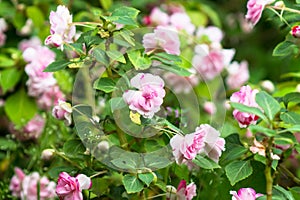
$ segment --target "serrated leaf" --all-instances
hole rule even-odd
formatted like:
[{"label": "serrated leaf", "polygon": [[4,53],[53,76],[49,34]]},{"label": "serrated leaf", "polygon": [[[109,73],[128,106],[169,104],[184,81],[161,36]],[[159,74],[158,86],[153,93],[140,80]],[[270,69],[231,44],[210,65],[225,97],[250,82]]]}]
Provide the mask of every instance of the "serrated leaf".
[{"label": "serrated leaf", "polygon": [[146,56],[142,56],[140,51],[138,50],[133,50],[135,51],[131,51],[127,53],[129,59],[131,63],[132,63],[136,70],[143,70],[148,69],[151,65],[151,59],[145,55]]},{"label": "serrated leaf", "polygon": [[82,141],[77,139],[72,139],[65,142],[65,143],[63,147],[63,150],[66,155],[72,157],[76,157],[79,155],[77,154],[82,154],[84,153],[86,149],[82,143]]},{"label": "serrated leaf", "polygon": [[34,117],[34,116],[37,111],[37,107],[34,100],[28,97],[25,91],[23,89],[21,90],[20,90],[8,97],[5,103],[4,108],[7,115],[12,122],[16,125],[23,125],[32,118]]},{"label": "serrated leaf", "polygon": [[267,93],[263,91],[256,94],[256,101],[259,106],[264,110],[264,114],[271,120],[273,120],[276,114],[280,111],[281,107],[279,103],[271,96]]},{"label": "serrated leaf", "polygon": [[256,115],[262,119],[262,120],[267,121],[267,119],[265,115],[263,113],[259,108],[246,106],[242,104],[233,102],[230,102],[231,106],[236,109],[242,112],[251,113]]},{"label": "serrated leaf", "polygon": [[258,125],[250,125],[249,128],[252,133],[259,133],[257,132],[265,134],[270,137],[274,136],[275,134],[276,136],[276,131],[271,129],[266,128]]},{"label": "serrated leaf", "polygon": [[294,51],[297,47],[293,42],[289,41],[284,41],[280,43],[274,48],[273,53],[272,55],[275,56],[286,56],[294,52]]},{"label": "serrated leaf", "polygon": [[21,71],[14,68],[9,68],[11,69],[6,69],[0,72],[0,84],[3,90],[3,93],[7,93],[5,92],[13,88],[19,81],[21,77],[22,73]]},{"label": "serrated leaf", "polygon": [[295,125],[300,124],[300,114],[292,112],[284,112],[286,113],[281,113],[280,115],[280,119],[286,123],[289,124],[293,124]]},{"label": "serrated leaf", "polygon": [[154,179],[154,175],[151,173],[139,173],[138,176],[139,179],[149,187],[151,183]]},{"label": "serrated leaf", "polygon": [[94,84],[93,88],[99,90],[100,90],[106,93],[110,93],[112,92],[116,89],[115,85],[117,84],[111,79],[106,77],[102,78],[101,77],[95,81]]},{"label": "serrated leaf", "polygon": [[228,164],[225,168],[226,175],[229,180],[231,185],[233,186],[234,185],[238,182],[248,177],[252,174],[253,170],[252,165],[251,167],[250,161],[233,161],[232,163]]},{"label": "serrated leaf", "polygon": [[117,61],[125,64],[126,62],[126,61],[123,55],[120,51],[114,50],[109,50],[111,51],[106,51],[106,54],[109,55],[107,56],[113,60],[111,61]]},{"label": "serrated leaf", "polygon": [[194,163],[198,166],[202,168],[212,170],[212,169],[221,168],[219,165],[212,160],[208,158],[206,158],[200,155],[197,155],[195,159],[191,161]]},{"label": "serrated leaf", "polygon": [[44,70],[44,72],[53,72],[58,71],[64,69],[70,64],[72,63],[72,62],[65,60],[58,60],[60,61],[55,61],[48,65]]},{"label": "serrated leaf", "polygon": [[136,176],[129,174],[128,174],[123,177],[122,182],[128,194],[135,193],[142,191],[144,187],[144,185]]}]

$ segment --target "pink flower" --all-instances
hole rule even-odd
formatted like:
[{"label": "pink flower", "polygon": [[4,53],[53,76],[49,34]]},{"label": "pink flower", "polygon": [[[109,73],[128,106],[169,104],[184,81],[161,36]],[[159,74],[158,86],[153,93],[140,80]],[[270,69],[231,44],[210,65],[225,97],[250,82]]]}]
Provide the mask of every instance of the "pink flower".
[{"label": "pink flower", "polygon": [[236,52],[232,49],[224,49],[214,48],[210,49],[206,44],[201,44],[203,45],[198,45],[194,48],[196,53],[192,60],[192,63],[194,67],[202,77],[205,80],[211,80],[221,73],[225,67],[229,64],[233,57],[235,53]]},{"label": "pink flower", "polygon": [[217,109],[214,103],[209,101],[206,101],[203,106],[204,111],[210,115],[214,115],[216,113]]},{"label": "pink flower", "polygon": [[177,196],[177,200],[192,200],[192,198],[196,196],[196,187],[195,183],[191,183],[188,185],[186,185],[186,181],[185,180],[181,180],[178,186],[176,194]]},{"label": "pink flower", "polygon": [[228,76],[226,80],[226,83],[230,90],[231,89],[236,89],[240,87],[245,83],[248,81],[249,77],[248,63],[246,61],[242,61],[240,64],[236,61],[232,63],[227,67],[228,75]]},{"label": "pink flower", "polygon": [[52,111],[52,116],[56,118],[57,119],[61,120],[65,120],[67,126],[69,126],[71,123],[71,117],[72,109],[71,104],[66,102],[63,100],[59,99],[58,101],[58,105],[55,106]]},{"label": "pink flower", "polygon": [[147,118],[152,118],[156,112],[160,111],[160,107],[163,102],[163,98],[165,95],[164,85],[164,81],[159,77],[148,73],[144,74],[145,73],[139,73],[134,77],[130,80],[131,86],[136,88],[139,90],[128,90],[123,94],[123,98],[128,105],[131,110],[136,111],[140,114]]},{"label": "pink flower", "polygon": [[[254,107],[259,108],[258,104],[256,102],[255,97],[258,92],[258,90],[254,89],[253,91],[249,85],[241,87],[240,91],[233,93],[231,97],[230,96],[230,101],[233,102],[239,103],[250,107]],[[258,118],[259,117],[254,114],[242,112],[236,109],[233,110],[233,115],[235,119],[239,122],[239,126],[242,128],[244,128],[251,124],[256,124]]]},{"label": "pink flower", "polygon": [[21,200],[37,200],[38,192],[38,183],[39,185],[39,194],[40,200],[46,200],[54,198],[56,196],[54,191],[55,191],[56,184],[53,182],[48,180],[48,178],[44,177],[40,177],[39,173],[35,172],[34,172],[24,177],[22,184]]},{"label": "pink flower", "polygon": [[262,196],[263,196],[263,194],[257,193],[256,192],[254,189],[250,188],[242,188],[238,190],[238,194],[236,191],[230,191],[230,194],[233,195],[232,198],[232,200],[254,200],[259,197]]},{"label": "pink flower", "polygon": [[60,99],[64,99],[65,97],[65,96],[61,91],[59,87],[60,86],[55,85],[51,87],[44,91],[42,95],[38,98],[37,103],[40,108],[45,110],[49,110],[52,106],[58,104],[58,100]]},{"label": "pink flower", "polygon": [[4,33],[7,29],[7,24],[4,18],[0,18],[0,47],[4,45],[6,41],[6,35]]},{"label": "pink flower", "polygon": [[148,20],[149,18],[149,20],[148,24],[149,23],[153,25],[158,25],[167,26],[169,22],[169,18],[168,14],[162,11],[161,10],[160,8],[156,7],[154,8],[153,8],[150,14]]},{"label": "pink flower", "polygon": [[[223,38],[223,34],[221,30],[217,27],[213,26],[209,26],[207,27],[199,27],[196,34],[197,36],[198,37],[204,40],[206,41],[208,39],[210,43],[217,43],[217,44],[221,42]],[[205,40],[205,36],[207,39]]]},{"label": "pink flower", "polygon": [[162,50],[170,54],[179,55],[180,53],[180,43],[179,39],[178,34],[177,32],[167,27],[158,26],[154,31],[154,33],[148,33],[143,36],[143,45],[145,49],[145,52],[148,53],[157,49],[158,50]]},{"label": "pink flower", "polygon": [[291,30],[292,37],[293,36],[296,38],[300,38],[300,26],[298,25],[294,26],[293,26]]},{"label": "pink flower", "polygon": [[27,40],[22,40],[19,44],[19,49],[24,52],[27,48],[31,47],[31,48],[35,49],[40,46],[41,46],[41,42],[39,38],[37,37],[33,37]]},{"label": "pink flower", "polygon": [[266,5],[273,3],[276,0],[249,0],[247,4],[247,9],[248,9],[247,13],[245,17],[251,24],[253,26],[255,26],[260,19],[263,11]]},{"label": "pink flower", "polygon": [[90,178],[83,174],[80,174],[75,177],[70,176],[67,172],[63,172],[59,174],[59,176],[58,181],[56,189],[56,193],[59,197],[62,200],[83,200],[82,190],[85,189],[90,189],[92,183]]},{"label": "pink flower", "polygon": [[178,31],[184,30],[187,33],[191,35],[192,35],[195,30],[195,26],[191,23],[191,20],[189,16],[185,13],[180,12],[176,12],[170,16],[170,20],[171,26],[175,27]]},{"label": "pink flower", "polygon": [[48,36],[45,42],[46,45],[62,46],[63,42],[70,43],[72,42],[72,40],[76,33],[76,28],[72,23],[72,16],[69,11],[68,8],[60,4],[57,8],[56,12],[52,11],[51,10],[50,17],[50,22],[51,26],[50,30],[51,36]]},{"label": "pink flower", "polygon": [[198,85],[199,81],[199,77],[194,74],[184,77],[185,76],[180,76],[176,74],[169,72],[168,72],[164,74],[164,78],[166,81],[170,86],[173,92],[177,94],[179,93],[183,93],[187,94],[188,93],[192,90],[194,86]]},{"label": "pink flower", "polygon": [[14,168],[15,174],[12,178],[10,182],[9,188],[12,192],[12,195],[16,197],[20,197],[21,195],[22,186],[22,182],[25,177],[25,174],[20,168],[16,167]]}]

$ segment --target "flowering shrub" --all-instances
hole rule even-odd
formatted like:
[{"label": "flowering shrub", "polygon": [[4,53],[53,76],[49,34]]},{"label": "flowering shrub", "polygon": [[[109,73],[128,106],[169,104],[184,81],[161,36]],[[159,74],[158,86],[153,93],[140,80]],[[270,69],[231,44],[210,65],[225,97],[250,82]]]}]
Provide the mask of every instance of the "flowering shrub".
[{"label": "flowering shrub", "polygon": [[0,2],[0,171],[0,199],[44,200],[49,199],[73,200],[94,199],[156,199],[185,200],[200,199],[239,200],[262,199],[299,199],[299,173],[300,91],[298,62],[299,46],[299,10],[290,2],[270,0],[250,0],[242,3],[231,0],[228,4],[241,8],[237,13],[221,2],[178,1],[174,2],[123,1],[109,0],[93,2],[83,1],[65,1],[58,5],[56,1],[38,2],[4,1]]}]

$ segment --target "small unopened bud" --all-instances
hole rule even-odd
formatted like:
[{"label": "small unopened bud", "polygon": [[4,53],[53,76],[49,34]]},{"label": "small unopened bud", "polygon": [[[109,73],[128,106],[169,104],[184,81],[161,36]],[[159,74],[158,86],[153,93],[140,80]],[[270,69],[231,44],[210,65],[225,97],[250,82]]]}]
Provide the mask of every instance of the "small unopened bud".
[{"label": "small unopened bud", "polygon": [[275,3],[275,7],[282,8],[286,7],[285,6],[284,2],[283,1],[279,1]]},{"label": "small unopened bud", "polygon": [[299,92],[300,94],[300,85],[299,83],[296,87],[296,92]]},{"label": "small unopened bud", "polygon": [[294,26],[293,26],[291,30],[292,37],[293,36],[296,38],[300,38],[300,26],[298,25]]},{"label": "small unopened bud", "polygon": [[46,161],[51,159],[53,156],[55,152],[55,150],[53,149],[46,149],[42,151],[41,158],[42,160],[46,160]]},{"label": "small unopened bud", "polygon": [[274,84],[269,80],[264,80],[263,82],[262,80],[261,86],[263,89],[270,93],[274,92],[275,88]]},{"label": "small unopened bud", "polygon": [[101,141],[97,146],[100,151],[104,153],[108,151],[109,147],[109,143],[106,141]]},{"label": "small unopened bud", "polygon": [[204,111],[210,115],[214,115],[215,114],[217,110],[215,104],[212,102],[209,101],[205,102],[203,107]]}]

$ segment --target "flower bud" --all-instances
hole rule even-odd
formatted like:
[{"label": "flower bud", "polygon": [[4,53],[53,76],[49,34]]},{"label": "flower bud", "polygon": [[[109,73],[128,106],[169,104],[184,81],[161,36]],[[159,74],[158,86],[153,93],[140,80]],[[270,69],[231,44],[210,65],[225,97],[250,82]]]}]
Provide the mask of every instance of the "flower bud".
[{"label": "flower bud", "polygon": [[274,84],[269,80],[265,80],[261,83],[261,87],[265,90],[270,93],[274,92],[275,88]]},{"label": "flower bud", "polygon": [[100,151],[104,153],[108,151],[109,147],[109,143],[106,141],[101,141],[100,144],[99,142],[97,146]]},{"label": "flower bud", "polygon": [[285,6],[284,2],[283,1],[279,1],[275,3],[275,7],[282,8],[286,7]]},{"label": "flower bud", "polygon": [[46,160],[46,161],[51,159],[53,156],[55,152],[55,150],[53,149],[45,149],[42,151],[41,158],[42,160]]},{"label": "flower bud", "polygon": [[291,34],[296,38],[300,38],[300,26],[298,25],[294,26],[293,26],[291,30]]},{"label": "flower bud", "polygon": [[296,92],[299,92],[300,94],[300,85],[299,83],[296,87]]}]

